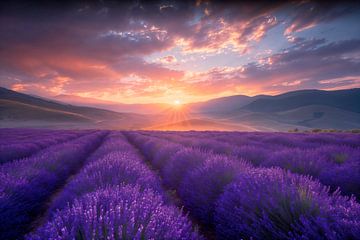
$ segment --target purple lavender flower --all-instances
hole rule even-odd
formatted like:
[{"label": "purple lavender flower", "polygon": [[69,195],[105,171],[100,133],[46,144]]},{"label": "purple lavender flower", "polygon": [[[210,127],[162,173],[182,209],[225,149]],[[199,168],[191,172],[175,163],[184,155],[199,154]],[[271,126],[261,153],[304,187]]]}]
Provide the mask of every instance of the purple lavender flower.
[{"label": "purple lavender flower", "polygon": [[180,145],[172,143],[166,143],[164,141],[160,149],[159,147],[154,154],[152,160],[153,165],[158,168],[161,169],[165,166],[167,162],[171,157],[172,156],[181,149],[184,147]]},{"label": "purple lavender flower", "polygon": [[237,148],[236,151],[236,156],[245,160],[246,160],[251,163],[255,166],[259,166],[263,161],[269,157],[269,151],[263,148],[257,147],[259,146],[248,145],[244,145],[242,146]]},{"label": "purple lavender flower", "polygon": [[85,195],[80,198],[75,200],[74,204],[56,213],[52,220],[48,222],[33,233],[26,237],[27,240],[54,239],[203,239],[192,228],[190,221],[184,216],[176,208],[164,205],[161,198],[155,193],[150,190],[140,191],[139,187],[122,186],[124,187],[107,188]]},{"label": "purple lavender flower", "polygon": [[261,165],[267,167],[277,166],[282,168],[287,169],[293,172],[301,174],[314,176],[318,176],[322,169],[327,168],[331,165],[325,158],[323,155],[319,154],[313,149],[301,149],[296,148],[292,149],[286,149],[272,153],[268,153],[266,160]]},{"label": "purple lavender flower", "polygon": [[63,191],[54,201],[50,211],[53,212],[59,208],[63,208],[66,204],[70,203],[76,198],[86,193],[110,186],[114,186],[124,184],[138,185],[142,189],[151,188],[155,191],[162,192],[158,178],[150,171],[144,163],[142,163],[138,156],[131,152],[125,151],[120,151],[118,152],[112,152],[93,162],[85,166],[75,178],[70,181]]},{"label": "purple lavender flower", "polygon": [[164,183],[174,189],[178,189],[179,185],[183,180],[184,176],[188,171],[192,170],[202,164],[205,160],[211,156],[211,154],[206,152],[201,151],[195,148],[184,148],[177,152],[169,159],[162,172]]},{"label": "purple lavender flower", "polygon": [[178,190],[179,195],[183,201],[185,206],[189,209],[192,214],[197,217],[200,221],[206,225],[211,225],[213,222],[213,217],[214,205],[217,199],[222,193],[226,185],[232,182],[232,181],[241,171],[245,171],[249,168],[249,164],[239,161],[235,161],[226,157],[213,155],[212,157],[208,159],[200,166],[187,173]]},{"label": "purple lavender flower", "polygon": [[238,176],[237,180],[227,187],[225,191],[216,204],[216,211],[215,215],[216,229],[218,239],[299,239],[358,239],[358,230],[356,230],[359,226],[360,206],[354,199],[350,199],[340,196],[337,192],[330,196],[327,188],[307,177],[292,174],[283,170],[271,168],[269,169],[254,169],[248,172],[244,172]]},{"label": "purple lavender flower", "polygon": [[38,155],[28,158],[16,161],[10,162],[0,166],[0,176],[6,179],[0,182],[0,239],[15,239],[28,230],[29,225],[33,219],[41,213],[47,200],[58,187],[65,183],[66,179],[80,167],[85,160],[88,153],[95,149],[104,136],[104,132],[96,132],[90,135],[87,135],[69,142],[57,145],[47,149]]},{"label": "purple lavender flower", "polygon": [[[41,131],[37,130],[25,130],[25,134],[20,132],[18,134],[15,128],[12,133],[10,130],[5,136],[0,140],[0,164],[3,163],[9,162],[13,160],[22,158],[30,156],[36,153],[42,149],[59,143],[65,142],[87,133],[87,131],[61,131],[45,130]],[[0,129],[0,133],[4,133],[4,129]]]}]

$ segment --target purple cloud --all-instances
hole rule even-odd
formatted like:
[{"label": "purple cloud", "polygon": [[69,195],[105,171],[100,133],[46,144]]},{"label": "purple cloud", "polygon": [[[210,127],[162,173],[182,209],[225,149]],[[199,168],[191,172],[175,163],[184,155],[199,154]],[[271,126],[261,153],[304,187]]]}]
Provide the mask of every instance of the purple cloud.
[{"label": "purple cloud", "polygon": [[[332,42],[327,39],[307,39],[288,35],[290,47],[254,62],[253,50],[264,48],[261,44],[270,31],[285,28],[288,33],[294,33],[319,23],[332,21],[352,12],[350,4],[324,6],[316,2],[298,2],[288,3],[264,1],[256,3],[247,2],[237,3],[227,3],[216,1],[138,1],[113,2],[115,1],[47,3],[32,1],[15,1],[7,4],[1,3],[2,13],[0,17],[0,74],[2,86],[28,90],[40,89],[41,93],[51,95],[61,92],[72,94],[89,94],[99,92],[128,92],[128,96],[172,94],[181,91],[193,96],[237,93],[246,90],[251,94],[263,91],[279,91],[298,88],[343,86],[356,84],[359,73],[358,40],[354,39],[340,42]],[[207,54],[214,54],[225,62],[228,52],[249,60],[238,63],[229,62],[227,66],[222,66],[202,72],[192,72],[188,69],[179,67],[183,57],[198,53],[196,60]],[[157,61],[149,62],[144,59],[154,54],[160,54],[154,57]],[[281,32],[273,42],[285,39]],[[284,21],[279,16],[290,13],[290,17]],[[167,51],[174,51],[168,54],[160,56]]]}]

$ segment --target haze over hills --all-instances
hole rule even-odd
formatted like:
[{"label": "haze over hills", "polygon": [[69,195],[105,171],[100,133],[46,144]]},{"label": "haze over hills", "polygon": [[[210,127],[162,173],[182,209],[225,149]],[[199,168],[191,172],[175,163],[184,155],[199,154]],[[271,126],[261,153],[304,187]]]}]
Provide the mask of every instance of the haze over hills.
[{"label": "haze over hills", "polygon": [[189,104],[189,108],[190,107],[192,112],[211,113],[216,114],[229,113],[235,111],[244,106],[260,98],[265,98],[268,96],[264,95],[259,95],[254,97],[250,97],[245,95],[233,95],[235,96],[223,97],[214,99],[204,102],[195,103]]},{"label": "haze over hills", "polygon": [[310,128],[324,128],[347,129],[360,127],[360,89],[349,89],[345,90],[328,91],[318,90],[303,90],[286,93],[274,96],[255,96],[246,104],[240,103],[235,105],[230,97],[226,104],[226,98],[221,99],[227,109],[231,108],[235,110],[225,112],[221,109],[207,114],[221,120],[225,120],[238,123],[247,123],[256,128],[264,128],[270,130],[285,130],[294,127],[303,129]]},{"label": "haze over hills", "polygon": [[[320,128],[349,129],[360,128],[360,89],[353,89],[332,91],[314,90],[304,90],[286,93],[274,96],[260,95],[252,97],[240,95],[218,98],[203,102],[187,104],[180,106],[173,106],[165,104],[122,104],[72,96],[58,96],[53,100],[29,95],[2,88],[0,88],[0,127],[39,127],[62,128],[94,128],[172,130],[227,130],[252,131],[256,130],[267,131],[286,131],[294,128],[305,129]],[[80,105],[87,106],[78,106],[62,102],[62,100],[76,102]],[[120,109],[122,112],[107,110],[107,109]],[[107,106],[105,110],[100,107]]]},{"label": "haze over hills", "polygon": [[83,115],[71,112],[42,107],[10,100],[0,99],[1,113],[1,119],[4,120],[8,119],[9,120],[21,120],[25,121],[30,119],[34,119],[45,121],[54,122],[58,121],[71,122],[90,122],[91,119]]},{"label": "haze over hills", "polygon": [[157,114],[164,110],[169,108],[169,104],[151,103],[153,104],[124,104],[112,101],[108,101],[92,98],[69,95],[61,94],[63,95],[58,95],[54,97],[55,100],[60,101],[64,103],[81,106],[94,107],[108,110],[113,111],[127,113],[152,114]]},{"label": "haze over hills", "polygon": [[63,128],[105,128],[128,129],[135,129],[143,127],[144,121],[152,122],[149,118],[139,114],[129,113],[122,113],[91,107],[76,106],[29,95],[17,92],[4,88],[0,88],[0,127],[40,127]]},{"label": "haze over hills", "polygon": [[195,130],[200,131],[204,131],[208,130],[215,131],[255,131],[260,130],[251,127],[247,125],[242,125],[242,124],[219,121],[215,119],[201,118],[191,118],[193,119],[183,120],[178,122],[163,124],[156,125],[144,129],[147,130],[167,130],[186,131]]},{"label": "haze over hills", "polygon": [[296,91],[269,97],[257,99],[242,108],[244,109],[256,112],[276,112],[285,111],[293,109],[300,107],[314,105],[322,105],[341,109],[360,113],[360,89],[350,89],[346,90],[329,91],[315,90],[306,90]]}]

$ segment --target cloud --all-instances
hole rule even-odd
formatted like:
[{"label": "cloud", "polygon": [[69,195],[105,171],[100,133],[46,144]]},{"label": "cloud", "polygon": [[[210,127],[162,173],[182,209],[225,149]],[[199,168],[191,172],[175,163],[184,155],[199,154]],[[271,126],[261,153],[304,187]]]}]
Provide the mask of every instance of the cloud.
[{"label": "cloud", "polygon": [[[65,2],[63,6],[57,3],[41,3],[35,1],[31,3],[15,2],[4,7],[8,10],[2,13],[0,31],[2,36],[0,40],[0,72],[4,86],[24,86],[20,89],[43,86],[51,92],[62,91],[72,92],[81,91],[101,90],[106,85],[119,87],[122,78],[133,75],[143,78],[145,82],[156,84],[160,81],[174,81],[179,79],[184,75],[183,71],[169,69],[164,65],[176,62],[175,56],[167,56],[161,59],[159,64],[144,62],[143,57],[153,53],[160,52],[175,46],[179,41],[183,41],[185,49],[204,51],[218,51],[231,45],[239,51],[247,51],[247,41],[259,41],[276,22],[274,18],[267,15],[269,9],[263,6],[259,9],[253,4],[243,11],[246,16],[239,20],[233,5],[217,11],[218,3],[204,3],[195,8],[196,2],[186,1],[177,1],[172,4],[166,4],[162,1],[149,3],[144,1],[132,1],[121,3],[106,1],[95,3],[90,2],[76,3]],[[59,84],[57,79],[67,79],[66,84]],[[237,9],[242,11],[245,5],[236,5]],[[210,9],[207,15],[203,13],[206,8]]]},{"label": "cloud", "polygon": [[227,49],[243,54],[248,52],[253,42],[258,42],[264,38],[267,32],[278,24],[276,18],[273,14],[278,5],[270,2],[264,3],[229,3],[207,2],[198,6],[202,11],[201,17],[190,26],[187,31],[190,35],[186,35],[180,36],[180,41],[177,43],[182,46],[185,52],[221,52]]},{"label": "cloud", "polygon": [[185,52],[201,52],[206,53],[217,52],[221,52],[227,49],[243,54],[248,52],[252,43],[260,41],[272,27],[276,26],[277,22],[275,17],[271,16],[260,16],[255,19],[233,23],[226,22],[223,18],[216,19],[208,19],[198,22],[195,27],[192,37],[182,39],[178,42],[183,48]]},{"label": "cloud", "polygon": [[358,57],[360,53],[360,39],[354,39],[328,43],[323,39],[315,39],[307,40],[303,40],[284,50],[280,53],[273,54],[262,61],[248,63],[241,67],[231,68],[227,67],[223,68],[214,68],[208,71],[188,76],[188,78],[194,81],[192,84],[194,89],[200,89],[207,94],[224,93],[233,94],[240,93],[244,94],[275,93],[299,89],[313,88],[330,89],[349,87],[360,87],[360,60]]},{"label": "cloud", "polygon": [[[292,90],[300,88],[324,88],[320,81],[337,78],[341,78],[349,76],[360,76],[360,60],[351,56],[355,53],[360,53],[360,39],[354,39],[328,43],[321,39],[313,39],[311,40],[305,40],[289,48],[285,49],[280,53],[274,54],[269,57],[272,59],[272,64],[247,64],[244,71],[245,79],[255,85],[259,85],[261,91],[275,90],[279,92]],[[327,87],[333,84],[329,81]]]},{"label": "cloud", "polygon": [[326,2],[316,1],[302,1],[296,6],[294,11],[292,11],[292,16],[289,25],[286,29],[284,33],[286,36],[295,32],[299,32],[313,27],[321,23],[325,23],[330,22],[345,15],[347,15],[355,12],[358,7],[360,6],[359,3],[353,2],[344,4],[344,3],[333,1]]},{"label": "cloud", "polygon": [[176,57],[172,55],[169,55],[158,59],[158,61],[164,64],[172,64],[177,62],[177,61]]},{"label": "cloud", "polygon": [[[260,92],[270,92],[309,87],[320,87],[353,86],[357,84],[359,72],[359,59],[356,53],[359,49],[359,41],[355,39],[332,43],[324,39],[307,39],[293,36],[292,34],[323,22],[328,22],[350,13],[349,5],[334,5],[324,6],[314,2],[284,3],[273,1],[231,3],[216,1],[110,1],[58,2],[14,1],[8,4],[1,3],[2,13],[0,17],[0,73],[1,85],[21,91],[27,91],[49,96],[62,93],[129,101],[140,99],[145,102],[161,99],[168,95],[183,94],[194,98],[239,93],[256,94]],[[252,54],[272,29],[277,29],[283,22],[285,25],[288,42],[291,46],[279,52],[269,52],[254,61]],[[192,58],[202,62],[202,56],[219,56],[224,63],[229,52],[248,60],[237,63],[228,62],[216,68],[201,72],[192,72],[188,69],[181,69],[182,60]],[[289,21],[283,20],[277,16],[288,12],[292,8]],[[145,61],[155,54],[153,63]]]},{"label": "cloud", "polygon": [[[182,72],[166,68],[160,64],[148,63],[141,58],[146,55],[169,48],[173,40],[168,36],[167,31],[151,25],[140,24],[125,18],[129,14],[121,8],[113,8],[103,11],[104,7],[89,6],[81,8],[72,5],[58,10],[51,8],[28,9],[26,4],[22,10],[13,15],[11,11],[1,17],[6,24],[1,24],[0,29],[2,36],[0,40],[0,75],[4,86],[13,87],[17,89],[48,89],[48,94],[65,91],[69,93],[95,91],[101,91],[113,87],[121,89],[129,87],[121,83],[121,79],[132,74],[142,77],[148,81],[158,81],[172,79],[178,79],[182,76]],[[60,84],[58,79],[67,79],[66,84]],[[131,5],[129,5],[123,9],[130,9]]]}]

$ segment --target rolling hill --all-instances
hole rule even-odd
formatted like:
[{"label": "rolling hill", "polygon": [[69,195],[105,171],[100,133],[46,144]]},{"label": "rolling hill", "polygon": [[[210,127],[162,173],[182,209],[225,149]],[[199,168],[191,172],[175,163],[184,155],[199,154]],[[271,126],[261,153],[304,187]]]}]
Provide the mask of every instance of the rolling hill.
[{"label": "rolling hill", "polygon": [[188,104],[188,106],[191,110],[191,112],[198,113],[219,114],[230,113],[237,110],[242,107],[260,98],[265,98],[269,96],[265,95],[260,95],[252,97],[251,97],[244,95],[235,95],[233,96],[223,97],[209,100],[209,101]]},{"label": "rolling hill", "polygon": [[3,88],[0,88],[0,99],[13,101],[30,105],[43,108],[50,109],[82,115],[87,118],[95,120],[102,120],[105,118],[111,118],[109,117],[117,118],[122,117],[122,114],[115,112],[97,108],[89,107],[83,107],[66,104],[38,97],[32,96]]},{"label": "rolling hill", "polygon": [[304,90],[291,92],[274,96],[264,98],[260,98],[246,105],[241,107],[241,109],[247,110],[255,112],[276,112],[285,111],[301,107],[313,105],[322,105],[337,108],[348,111],[360,113],[360,89],[349,89],[345,90],[328,91],[318,90]]},{"label": "rolling hill", "polygon": [[[153,113],[160,110],[157,114],[142,114],[126,112],[117,112],[89,106],[99,106],[98,100],[81,98],[74,99],[79,103],[89,105],[87,106],[77,106],[56,100],[46,99],[9,90],[4,88],[0,88],[0,127],[38,127],[61,128],[89,128],[132,129],[171,130],[205,130],[274,131],[286,131],[293,128],[306,129],[320,128],[347,129],[360,128],[360,89],[353,89],[332,91],[312,90],[304,90],[286,93],[274,96],[260,95],[252,97],[240,95],[218,98],[203,102],[187,104],[179,109],[169,105],[163,104],[163,108],[158,108],[156,104],[118,104],[111,102],[114,106],[128,111]],[[63,98],[69,100],[74,98],[68,96]]]},{"label": "rolling hill", "polygon": [[27,121],[29,120],[58,121],[62,121],[87,122],[91,122],[91,119],[79,114],[75,113],[58,110],[27,104],[11,100],[6,100],[0,99],[0,107],[1,111],[0,120],[6,120],[10,121],[23,120]]},{"label": "rolling hill", "polygon": [[104,109],[117,112],[127,113],[150,114],[156,114],[160,113],[166,109],[169,108],[169,104],[158,104],[154,103],[150,104],[126,104],[110,101],[101,100],[93,98],[61,94],[63,95],[58,95],[54,97],[54,99],[63,103],[80,106],[86,106],[88,107]]},{"label": "rolling hill", "polygon": [[18,127],[36,127],[61,126],[64,128],[68,127],[73,128],[104,128],[127,129],[138,129],[151,122],[151,117],[146,117],[140,114],[126,113],[121,113],[97,108],[76,106],[46,99],[17,92],[4,88],[0,88],[0,116],[1,126]]},{"label": "rolling hill", "polygon": [[356,112],[353,112],[333,107],[322,105],[310,105],[277,113],[276,116],[279,122],[284,122],[307,127],[314,128],[324,128],[345,129],[360,128],[360,114]]},{"label": "rolling hill", "polygon": [[[349,89],[345,90],[328,91],[320,90],[303,90],[291,92],[273,96],[261,95],[245,98],[237,98],[234,96],[217,99],[202,103],[201,110],[204,115],[215,118],[219,121],[229,121],[237,124],[241,123],[258,129],[262,129],[274,131],[278,130],[282,131],[291,128],[300,128],[304,129],[315,128],[328,128],[343,129],[360,128],[360,89]],[[221,105],[217,107],[213,107],[212,111],[208,111],[214,104],[221,101]]]}]

